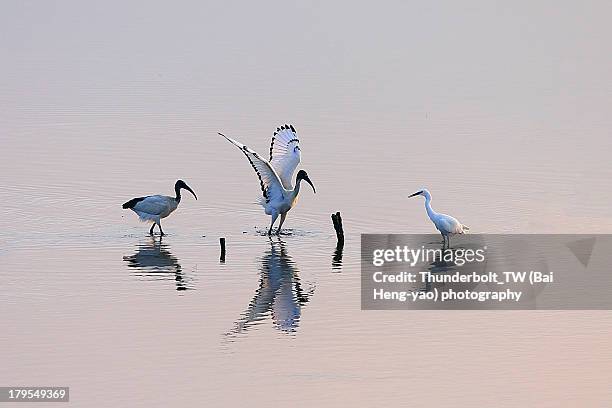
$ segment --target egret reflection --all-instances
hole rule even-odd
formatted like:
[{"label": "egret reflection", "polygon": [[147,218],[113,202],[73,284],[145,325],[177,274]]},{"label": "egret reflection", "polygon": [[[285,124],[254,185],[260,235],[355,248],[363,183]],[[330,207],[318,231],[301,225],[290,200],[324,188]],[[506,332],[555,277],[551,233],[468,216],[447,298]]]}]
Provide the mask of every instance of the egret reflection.
[{"label": "egret reflection", "polygon": [[[520,293],[520,304],[508,303],[504,304],[494,300],[473,302],[468,305],[470,309],[486,309],[522,307],[528,305],[535,308],[537,295],[546,287],[546,283],[534,284],[527,281],[506,282],[503,275],[503,271],[514,271],[535,270],[546,271],[550,270],[541,252],[541,248],[530,246],[521,236],[513,237],[498,235],[490,235],[484,240],[482,236],[472,235],[469,241],[465,241],[460,245],[442,250],[439,256],[424,265],[421,269],[430,273],[433,281],[424,282],[419,290],[426,292],[451,290],[456,293],[471,292],[495,292],[509,290]],[[444,282],[444,275],[469,275],[476,274],[483,277],[494,272],[500,277],[496,281],[485,280],[481,282],[470,280],[454,282]],[[458,262],[467,252],[478,253],[477,250],[485,250],[483,260],[472,262]],[[461,300],[447,301],[446,306],[440,305],[445,308],[453,308],[453,304],[460,304]],[[433,246],[438,243],[429,243]]]},{"label": "egret reflection", "polygon": [[[465,243],[463,245],[452,248],[445,248],[438,252],[422,270],[437,275],[442,275],[458,273],[462,275],[472,274],[472,270],[483,274],[487,266],[486,260],[482,262],[458,262],[458,260],[463,259],[463,255],[466,250],[476,251],[483,246],[483,244]],[[432,290],[434,285],[437,289],[442,289],[447,285],[443,283],[435,283],[425,282],[425,286],[421,290],[428,292]],[[452,285],[463,290],[472,290],[479,284],[475,283],[456,283]],[[435,245],[438,243],[430,243],[430,245]]]},{"label": "egret reflection", "polygon": [[122,257],[128,267],[133,269],[132,273],[141,279],[154,281],[159,280],[174,280],[177,291],[181,291],[191,289],[189,279],[186,278],[178,258],[171,253],[169,245],[162,242],[162,238],[157,239],[152,236],[149,242],[138,244],[136,251],[131,255]]},{"label": "egret reflection", "polygon": [[307,303],[314,290],[314,286],[309,286],[305,291],[299,277],[299,271],[294,261],[287,253],[286,243],[279,238],[274,240],[270,237],[270,250],[266,251],[261,261],[259,285],[252,300],[240,319],[235,324],[234,329],[229,332],[228,336],[234,336],[247,330],[252,326],[263,321],[269,316],[273,323],[274,327],[283,332],[290,333],[296,331],[300,320],[302,307]]}]

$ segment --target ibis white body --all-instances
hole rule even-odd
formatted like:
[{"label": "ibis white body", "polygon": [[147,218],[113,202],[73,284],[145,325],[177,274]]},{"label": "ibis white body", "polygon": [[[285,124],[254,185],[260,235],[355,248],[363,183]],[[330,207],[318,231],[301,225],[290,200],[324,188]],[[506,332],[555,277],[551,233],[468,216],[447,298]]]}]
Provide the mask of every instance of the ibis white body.
[{"label": "ibis white body", "polygon": [[294,187],[292,183],[293,174],[301,159],[299,140],[293,125],[284,125],[277,129],[273,136],[270,151],[270,161],[266,160],[242,143],[218,133],[243,152],[258,176],[263,197],[258,200],[267,215],[270,215],[272,219],[268,234],[272,233],[272,228],[277,218],[281,217],[278,229],[279,234],[286,217],[287,212],[295,206],[298,200],[301,180],[305,180],[315,189],[306,172],[302,169],[298,172]]},{"label": "ibis white body", "polygon": [[461,223],[455,218],[449,215],[435,212],[431,206],[431,194],[426,188],[411,195],[410,198],[421,194],[425,199],[425,208],[428,216],[437,229],[443,237],[444,244],[448,243],[449,248],[450,246],[450,236],[457,234],[463,234],[470,230],[469,228]]},{"label": "ibis white body", "polygon": [[153,222],[159,224],[161,219],[165,218],[178,208],[179,203],[174,197],[159,195],[146,196],[142,201],[137,203],[130,209],[136,213],[141,221],[146,222]]},{"label": "ibis white body", "polygon": [[161,225],[161,219],[168,217],[173,212],[176,210],[181,200],[181,195],[180,190],[185,189],[191,192],[197,200],[197,197],[191,188],[182,180],[178,180],[175,185],[175,197],[160,195],[154,195],[135,198],[123,204],[123,209],[130,209],[136,213],[141,221],[146,222],[152,222],[153,224],[150,230],[150,234],[153,234],[154,226],[158,225],[161,235],[164,235]]}]

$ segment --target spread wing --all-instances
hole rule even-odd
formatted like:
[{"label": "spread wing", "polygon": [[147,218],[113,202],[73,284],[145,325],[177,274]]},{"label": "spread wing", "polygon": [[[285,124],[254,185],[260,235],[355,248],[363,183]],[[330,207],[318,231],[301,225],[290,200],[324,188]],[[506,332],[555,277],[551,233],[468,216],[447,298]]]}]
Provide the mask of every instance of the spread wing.
[{"label": "spread wing", "polygon": [[297,134],[293,125],[285,125],[278,127],[272,138],[270,152],[270,163],[279,176],[283,186],[288,190],[293,189],[292,181],[295,170],[299,164],[301,159],[300,143]]},{"label": "spread wing", "polygon": [[263,195],[266,202],[270,202],[271,200],[284,199],[283,190],[284,190],[278,175],[271,164],[245,145],[220,133],[218,133],[231,143],[240,149],[245,155],[258,176]]}]

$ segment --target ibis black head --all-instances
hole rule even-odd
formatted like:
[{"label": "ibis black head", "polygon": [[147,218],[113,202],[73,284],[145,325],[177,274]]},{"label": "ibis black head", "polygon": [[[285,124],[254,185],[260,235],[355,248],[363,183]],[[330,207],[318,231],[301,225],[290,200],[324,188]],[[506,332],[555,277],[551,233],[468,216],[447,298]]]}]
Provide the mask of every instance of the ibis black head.
[{"label": "ibis black head", "polygon": [[180,189],[184,189],[190,192],[194,197],[197,201],[197,197],[193,190],[182,180],[178,180],[175,184],[175,191],[177,195],[177,198],[181,199],[180,198]]},{"label": "ibis black head", "polygon": [[313,189],[313,191],[316,195],[316,191],[315,188],[313,184],[309,178],[307,172],[304,170],[299,170],[296,177],[296,185],[299,180],[303,180],[310,184]]}]

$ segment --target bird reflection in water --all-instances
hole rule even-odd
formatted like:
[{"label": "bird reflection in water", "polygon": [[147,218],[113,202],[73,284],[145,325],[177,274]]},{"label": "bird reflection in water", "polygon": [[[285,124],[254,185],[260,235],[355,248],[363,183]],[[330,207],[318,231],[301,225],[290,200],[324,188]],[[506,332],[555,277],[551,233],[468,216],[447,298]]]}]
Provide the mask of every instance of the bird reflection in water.
[{"label": "bird reflection in water", "polygon": [[332,272],[334,272],[338,273],[342,271],[342,264],[344,244],[344,240],[342,239],[343,240],[338,240],[336,247],[333,254],[332,261]]},{"label": "bird reflection in water", "polygon": [[[444,243],[440,249],[438,241],[430,242],[421,245],[428,250],[436,250],[435,255],[425,263],[415,266],[419,271],[428,272],[433,275],[452,275],[457,273],[460,275],[469,275],[473,272],[480,274],[485,273],[488,265],[488,257],[486,251],[482,260],[477,262],[472,259],[472,261],[466,260],[466,251],[470,251],[474,254],[487,248],[486,243],[482,238],[476,235],[471,235],[470,242],[464,242],[452,248],[447,248]],[[424,287],[420,288],[421,291],[430,292],[435,287],[439,290],[451,288],[458,291],[472,290],[480,284],[471,281],[456,283],[438,283],[424,282]]]},{"label": "bird reflection in water", "polygon": [[[471,235],[469,241],[450,249],[445,249],[442,253],[455,261],[439,257],[428,264],[424,264],[421,270],[428,271],[433,275],[451,275],[457,273],[461,275],[470,275],[474,273],[480,276],[486,276],[490,271],[498,274],[498,280],[494,282],[486,281],[482,283],[471,280],[462,282],[442,283],[444,282],[425,283],[421,291],[430,292],[435,288],[441,291],[451,289],[456,292],[472,291],[501,291],[510,290],[521,293],[520,302],[500,302],[496,300],[472,302],[464,302],[464,306],[471,309],[522,308],[535,308],[538,295],[545,289],[546,283],[533,284],[528,281],[506,282],[503,275],[504,271],[523,271],[528,270],[547,271],[551,270],[541,248],[525,241],[525,237],[518,235],[488,235],[485,240],[483,236]],[[484,256],[481,261],[459,263],[455,260],[463,258],[469,249],[474,253],[484,250]],[[437,243],[430,243],[432,246]]]},{"label": "bird reflection in water", "polygon": [[259,286],[247,309],[236,323],[234,329],[226,334],[230,337],[237,335],[266,319],[270,315],[275,327],[282,332],[291,333],[296,331],[300,320],[302,307],[307,303],[314,292],[314,286],[309,286],[307,290],[303,288],[299,276],[299,271],[295,263],[287,253],[286,243],[279,238],[275,241],[270,237],[270,248],[261,259]]},{"label": "bird reflection in water", "polygon": [[162,242],[162,238],[156,239],[152,237],[149,242],[139,244],[135,253],[129,256],[124,256],[123,259],[129,268],[133,268],[133,274],[143,280],[175,280],[176,291],[183,291],[191,288],[189,282],[186,278],[178,259],[171,253],[169,245]]}]

